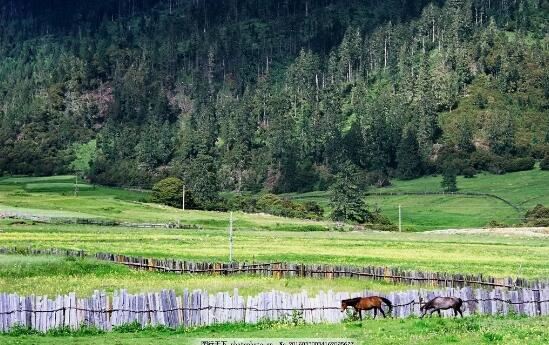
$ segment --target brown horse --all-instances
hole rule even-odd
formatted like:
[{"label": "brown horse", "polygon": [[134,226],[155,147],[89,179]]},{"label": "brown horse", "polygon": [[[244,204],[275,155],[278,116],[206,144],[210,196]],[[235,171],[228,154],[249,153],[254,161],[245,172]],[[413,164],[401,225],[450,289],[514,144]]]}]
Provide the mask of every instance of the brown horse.
[{"label": "brown horse", "polygon": [[342,300],[341,303],[341,311],[343,312],[349,307],[353,307],[355,310],[355,315],[358,313],[360,317],[360,320],[362,320],[362,316],[361,311],[374,309],[374,319],[377,315],[377,310],[379,310],[385,319],[386,316],[382,308],[382,303],[386,304],[389,308],[388,313],[390,316],[392,308],[392,303],[387,299],[383,297],[375,296],[370,297],[360,297]]},{"label": "brown horse", "polygon": [[423,312],[420,318],[424,317],[429,309],[433,309],[430,313],[431,316],[436,310],[440,318],[441,315],[440,310],[454,309],[454,316],[457,317],[458,313],[463,317],[461,309],[462,303],[463,305],[463,300],[459,298],[453,297],[435,297],[419,308],[423,311]]}]

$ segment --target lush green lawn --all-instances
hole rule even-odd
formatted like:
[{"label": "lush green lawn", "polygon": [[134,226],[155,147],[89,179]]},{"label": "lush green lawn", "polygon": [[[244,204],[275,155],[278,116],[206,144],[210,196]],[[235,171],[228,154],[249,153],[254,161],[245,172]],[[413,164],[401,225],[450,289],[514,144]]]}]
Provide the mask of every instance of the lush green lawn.
[{"label": "lush green lawn", "polygon": [[[234,259],[259,262],[276,261],[362,265],[398,266],[413,270],[442,271],[480,273],[501,276],[549,277],[549,236],[535,237],[516,235],[476,234],[406,233],[376,232],[369,231],[335,232],[262,231],[241,229],[239,221],[235,221]],[[37,224],[33,225],[18,224],[4,225],[0,226],[0,246],[37,247],[47,248],[56,247],[86,250],[90,252],[107,252],[150,257],[172,257],[193,260],[214,261],[228,261],[228,239],[226,230],[139,229],[118,227]]]},{"label": "lush green lawn", "polygon": [[420,320],[415,318],[402,320],[390,319],[366,320],[362,322],[352,322],[334,325],[307,325],[295,326],[289,323],[266,323],[258,325],[222,325],[186,330],[151,330],[138,331],[128,328],[112,333],[99,334],[89,331],[72,334],[28,335],[0,335],[0,343],[10,345],[43,344],[47,345],[68,344],[89,345],[102,344],[136,344],[140,345],[151,344],[157,345],[172,344],[200,344],[200,340],[214,340],[224,338],[237,338],[246,339],[261,338],[312,339],[343,338],[355,340],[357,344],[372,345],[407,344],[416,345],[465,344],[546,345],[549,341],[549,318],[493,317],[480,317],[476,316],[459,319],[442,319],[436,318]]},{"label": "lush green lawn", "polygon": [[[549,172],[536,169],[529,171],[511,173],[503,175],[481,174],[469,179],[458,177],[457,184],[460,192],[490,193],[502,197],[520,208],[522,212],[517,212],[514,208],[502,201],[491,197],[480,196],[424,195],[383,196],[373,195],[367,197],[367,202],[371,206],[379,209],[394,222],[398,223],[398,205],[402,206],[402,223],[404,229],[418,231],[434,229],[478,227],[482,227],[493,221],[509,225],[521,223],[523,212],[539,203],[549,205]],[[440,184],[441,176],[430,176],[408,181],[393,180],[390,187],[369,190],[374,193],[413,192],[441,192]],[[329,210],[329,196],[327,192],[298,193],[286,194],[291,198],[298,201],[315,201]]]}]

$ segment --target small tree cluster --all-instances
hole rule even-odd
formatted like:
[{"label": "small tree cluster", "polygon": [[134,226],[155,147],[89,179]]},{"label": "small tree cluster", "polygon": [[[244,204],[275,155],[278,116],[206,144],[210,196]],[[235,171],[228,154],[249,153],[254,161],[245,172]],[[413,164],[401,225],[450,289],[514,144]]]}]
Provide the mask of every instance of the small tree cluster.
[{"label": "small tree cluster", "polygon": [[[170,177],[159,181],[153,186],[152,193],[152,201],[155,202],[178,208],[182,208],[183,200],[183,188],[184,184],[181,179],[174,177]],[[189,208],[191,209],[196,207],[192,193],[186,189],[185,194],[185,208]]]}]

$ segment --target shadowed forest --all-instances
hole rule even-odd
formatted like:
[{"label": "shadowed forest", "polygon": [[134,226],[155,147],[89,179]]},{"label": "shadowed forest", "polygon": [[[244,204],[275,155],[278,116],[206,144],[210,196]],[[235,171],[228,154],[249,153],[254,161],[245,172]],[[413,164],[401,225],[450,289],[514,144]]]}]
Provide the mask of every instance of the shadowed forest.
[{"label": "shadowed forest", "polygon": [[500,173],[528,169],[547,155],[549,144],[549,83],[547,22],[548,2],[540,0],[358,1],[181,0],[159,1],[143,0],[79,2],[62,0],[11,1],[0,3],[0,173],[42,175],[79,172],[98,184],[149,187],[168,175],[184,179],[199,208],[211,208],[221,191],[301,192],[327,189],[341,172],[351,170],[361,175],[364,184],[383,186],[393,178],[410,179],[450,169],[463,176],[481,171]]}]

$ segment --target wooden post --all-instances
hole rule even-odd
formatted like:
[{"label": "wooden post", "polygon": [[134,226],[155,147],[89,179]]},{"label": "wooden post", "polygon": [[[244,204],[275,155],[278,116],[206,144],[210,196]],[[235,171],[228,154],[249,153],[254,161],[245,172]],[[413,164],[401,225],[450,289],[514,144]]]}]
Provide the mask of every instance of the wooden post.
[{"label": "wooden post", "polygon": [[402,232],[402,217],[401,206],[399,203],[399,232]]},{"label": "wooden post", "polygon": [[185,184],[183,184],[182,197],[182,209],[184,212],[185,208],[185,200],[186,188]]},{"label": "wooden post", "polygon": [[232,262],[233,260],[233,213],[231,210],[230,215],[229,234],[229,262]]}]

